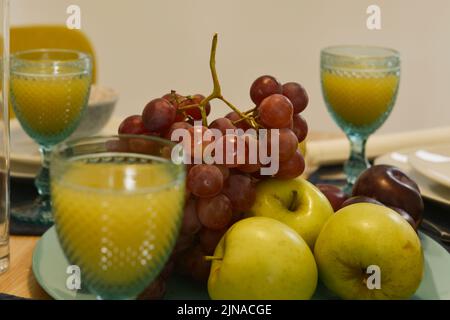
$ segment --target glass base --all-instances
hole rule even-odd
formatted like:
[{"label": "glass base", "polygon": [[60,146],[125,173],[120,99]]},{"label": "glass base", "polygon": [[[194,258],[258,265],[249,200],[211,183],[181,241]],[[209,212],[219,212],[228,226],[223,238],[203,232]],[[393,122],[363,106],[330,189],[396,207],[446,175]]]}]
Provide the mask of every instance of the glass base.
[{"label": "glass base", "polygon": [[48,226],[51,226],[54,222],[51,205],[49,200],[43,200],[42,198],[38,198],[37,200],[29,204],[12,208],[11,211],[11,215],[16,219],[20,221],[32,224]]}]

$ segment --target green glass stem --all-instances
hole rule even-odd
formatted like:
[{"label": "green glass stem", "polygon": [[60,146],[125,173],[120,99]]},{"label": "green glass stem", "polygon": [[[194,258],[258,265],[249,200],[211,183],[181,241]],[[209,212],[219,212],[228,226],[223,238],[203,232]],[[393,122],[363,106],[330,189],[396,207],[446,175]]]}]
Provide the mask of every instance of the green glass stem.
[{"label": "green glass stem", "polygon": [[40,171],[35,180],[35,185],[39,194],[44,200],[49,198],[50,192],[50,185],[49,168],[50,160],[51,148],[43,146],[39,147],[42,159],[42,167]]},{"label": "green glass stem", "polygon": [[360,135],[356,134],[348,134],[348,138],[350,142],[351,148],[350,157],[346,162],[344,166],[344,171],[347,177],[347,186],[344,188],[347,193],[351,192],[352,188],[358,177],[363,171],[370,167],[370,165],[366,157],[365,151],[367,139],[367,136]]}]

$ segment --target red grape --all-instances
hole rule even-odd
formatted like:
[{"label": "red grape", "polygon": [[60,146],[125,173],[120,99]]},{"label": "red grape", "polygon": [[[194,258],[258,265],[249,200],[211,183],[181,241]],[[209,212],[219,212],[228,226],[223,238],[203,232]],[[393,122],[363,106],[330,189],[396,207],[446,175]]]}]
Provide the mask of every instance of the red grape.
[{"label": "red grape", "polygon": [[302,116],[298,114],[294,114],[293,117],[293,129],[292,129],[296,136],[297,136],[298,142],[300,142],[304,141],[308,133],[308,125],[306,121]]},{"label": "red grape", "polygon": [[[185,99],[186,98],[177,93],[173,92],[164,95],[162,98],[167,100],[174,106],[176,110],[178,110],[179,106],[179,103]],[[180,111],[178,111],[177,112],[175,120],[177,122],[182,121],[185,119],[185,115]]]},{"label": "red grape", "polygon": [[222,135],[223,135],[227,134],[226,130],[235,130],[236,128],[228,118],[219,118],[215,120],[209,125],[210,130],[211,129],[217,129],[221,131]]},{"label": "red grape", "polygon": [[282,94],[282,85],[277,79],[272,76],[265,75],[256,79],[253,83],[250,89],[250,96],[253,102],[258,105],[267,97],[273,94]]},{"label": "red grape", "polygon": [[232,216],[232,205],[230,200],[223,194],[220,194],[216,196],[211,198],[199,198],[197,201],[197,211],[199,219],[204,226],[210,229],[219,230],[226,227],[231,220]]},{"label": "red grape", "polygon": [[243,137],[245,140],[246,146],[245,163],[238,167],[238,168],[241,172],[248,173],[253,173],[257,171],[261,168],[261,164],[259,161],[259,156],[258,152],[259,150],[258,139],[254,136],[250,135],[246,135]]},{"label": "red grape", "polygon": [[305,164],[304,159],[300,152],[297,150],[294,154],[292,158],[286,161],[282,162],[279,163],[279,169],[275,176],[276,178],[283,179],[293,179],[299,176],[303,173],[305,168]]},{"label": "red grape", "polygon": [[145,127],[143,122],[142,120],[142,116],[138,115],[132,115],[123,120],[119,127],[118,132],[120,134],[127,134],[142,135],[142,134],[146,135],[150,134],[150,131]]},{"label": "red grape", "polygon": [[264,99],[258,107],[258,111],[260,119],[261,124],[268,128],[289,128],[293,114],[293,108],[292,104],[289,99],[284,96],[280,94],[273,94]]},{"label": "red grape", "polygon": [[295,82],[288,82],[290,83],[285,83],[282,87],[282,94],[288,98],[291,102],[294,108],[294,113],[297,114],[301,112],[307,107],[309,100],[308,94],[307,93],[305,89],[299,84]]},{"label": "red grape", "polygon": [[229,177],[229,179],[225,182],[224,187],[222,192],[229,198],[234,209],[238,211],[243,212],[250,210],[253,205],[256,198],[256,189],[254,184],[250,177],[245,175],[235,174]]},{"label": "red grape", "polygon": [[177,239],[177,241],[171,254],[176,256],[186,251],[187,249],[191,247],[194,242],[194,236],[192,235],[188,235],[181,233],[180,233]]},{"label": "red grape", "polygon": [[224,165],[229,168],[236,168],[241,164],[245,163],[246,146],[242,136],[238,136],[234,134],[226,134],[218,139],[215,143],[215,150],[221,150],[222,155],[215,153],[216,163]]},{"label": "red grape", "polygon": [[189,136],[188,142],[183,140],[183,147],[186,154],[197,161],[202,162],[203,158],[203,154],[205,149],[211,142],[204,139],[205,133],[208,129],[203,126],[196,126],[198,125],[188,128],[190,138]]},{"label": "red grape", "polygon": [[165,99],[158,98],[149,102],[143,110],[142,119],[146,128],[151,132],[164,133],[174,123],[176,115],[176,109],[170,102]]},{"label": "red grape", "polygon": [[216,164],[215,166],[220,170],[223,176],[223,181],[226,181],[230,175],[230,169],[223,165]]},{"label": "red grape", "polygon": [[[183,129],[188,130],[192,127],[192,125],[186,122],[175,122],[175,123],[171,125],[171,126],[164,136],[165,139],[171,140],[172,134],[175,130],[179,129]],[[179,140],[173,141],[178,143],[181,142],[182,138],[183,137],[181,137],[177,139]]]},{"label": "red grape", "polygon": [[[298,140],[296,136],[292,130],[287,128],[279,129],[278,135],[277,133],[278,139],[279,161],[283,162],[289,160],[293,156],[296,151],[298,147]],[[272,129],[269,134],[268,145],[268,149],[271,155],[272,145],[272,135],[276,133]]]},{"label": "red grape", "polygon": [[[233,111],[229,113],[224,117],[230,120],[235,127],[241,129],[245,131],[251,128],[250,124],[246,121],[244,120],[239,121],[241,118],[242,119],[238,113]],[[237,121],[238,121],[240,122],[234,123]]]},{"label": "red grape", "polygon": [[209,276],[211,264],[211,262],[205,260],[206,253],[202,249],[200,245],[195,246],[189,253],[188,251],[189,257],[186,259],[191,260],[188,263],[190,267],[190,274],[194,280],[201,282],[206,282]]},{"label": "red grape", "polygon": [[[205,98],[202,94],[196,94],[188,98],[186,98],[179,103],[179,107],[182,108],[187,106],[196,105],[200,104]],[[201,111],[200,108],[196,107],[191,107],[193,108],[186,109],[184,112],[195,120],[199,120],[202,119]],[[206,115],[209,115],[211,108],[210,103],[206,103],[205,109]]]},{"label": "red grape", "polygon": [[187,187],[195,196],[207,198],[212,197],[217,195],[221,192],[223,185],[223,177],[222,173],[219,168],[213,165],[200,164],[193,167],[189,172],[187,178]]},{"label": "red grape", "polygon": [[227,229],[228,228],[224,228],[219,230],[213,230],[206,228],[202,228],[202,229],[199,234],[199,240],[202,248],[206,255],[213,255],[216,248],[223,235],[226,233]]},{"label": "red grape", "polygon": [[181,233],[188,235],[193,235],[197,234],[200,230],[202,226],[198,218],[198,216],[196,210],[196,201],[192,198],[187,201],[187,202],[184,209],[184,214],[181,229]]}]

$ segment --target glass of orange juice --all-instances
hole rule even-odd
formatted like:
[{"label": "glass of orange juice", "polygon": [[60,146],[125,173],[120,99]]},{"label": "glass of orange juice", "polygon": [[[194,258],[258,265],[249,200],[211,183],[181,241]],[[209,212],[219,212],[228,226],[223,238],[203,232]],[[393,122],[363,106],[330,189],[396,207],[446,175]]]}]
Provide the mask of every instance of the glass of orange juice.
[{"label": "glass of orange juice", "polygon": [[172,159],[171,155],[174,145],[169,141],[149,136],[112,136],[84,138],[63,143],[54,148],[51,158],[51,190],[56,230],[62,247],[70,263],[80,267],[83,284],[101,299],[131,299],[137,297],[157,276],[168,259],[175,242],[182,219],[184,200],[185,172],[184,165]]},{"label": "glass of orange juice", "polygon": [[11,56],[11,72],[10,89],[11,103],[16,116],[25,132],[38,143],[42,157],[42,168],[35,180],[35,184],[40,195],[40,200],[36,203],[20,210],[13,210],[12,213],[16,218],[39,224],[49,224],[53,223],[49,193],[50,192],[48,167],[51,148],[56,144],[62,141],[72,134],[78,125],[88,101],[92,76],[92,64],[89,56],[81,52],[57,49],[39,49],[16,53]]},{"label": "glass of orange juice", "polygon": [[370,166],[364,153],[368,137],[374,132],[385,122],[393,107],[397,96],[400,78],[400,57],[398,52],[394,50],[380,47],[356,46],[335,46],[323,49],[321,53],[321,79],[323,95],[328,109],[335,121],[346,134],[351,144],[351,150],[350,157],[343,167],[347,177],[346,191],[350,191],[359,174]]}]

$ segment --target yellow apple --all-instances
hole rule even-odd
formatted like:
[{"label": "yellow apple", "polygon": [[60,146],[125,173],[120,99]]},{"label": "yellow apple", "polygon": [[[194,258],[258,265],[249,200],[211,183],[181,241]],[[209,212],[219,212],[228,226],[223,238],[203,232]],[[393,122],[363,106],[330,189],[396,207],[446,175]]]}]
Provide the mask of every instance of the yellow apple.
[{"label": "yellow apple", "polygon": [[213,261],[208,282],[208,291],[211,298],[217,300],[260,300],[283,299],[310,299],[314,292],[317,284],[317,269],[312,252],[302,238],[293,230],[284,224],[273,219],[261,217],[255,217],[242,220],[233,225],[222,238],[217,247],[213,257],[208,257]]},{"label": "yellow apple", "polygon": [[[414,294],[420,284],[424,269],[423,255],[420,241],[415,231],[407,221],[394,211],[386,207],[370,203],[357,203],[339,210],[327,223],[322,230],[316,242],[314,253],[318,265],[320,278],[327,287],[341,298],[348,299],[401,299],[408,298]],[[375,276],[379,277],[379,286],[375,288],[376,281]],[[380,269],[376,271],[373,266]]]},{"label": "yellow apple", "polygon": [[327,198],[313,185],[307,181],[301,178],[290,180],[284,180],[270,179],[258,183],[256,200],[250,212],[249,216],[261,216],[270,217],[280,221],[286,224],[296,231],[307,243],[313,250],[314,244],[324,224],[334,213],[334,212]]}]

